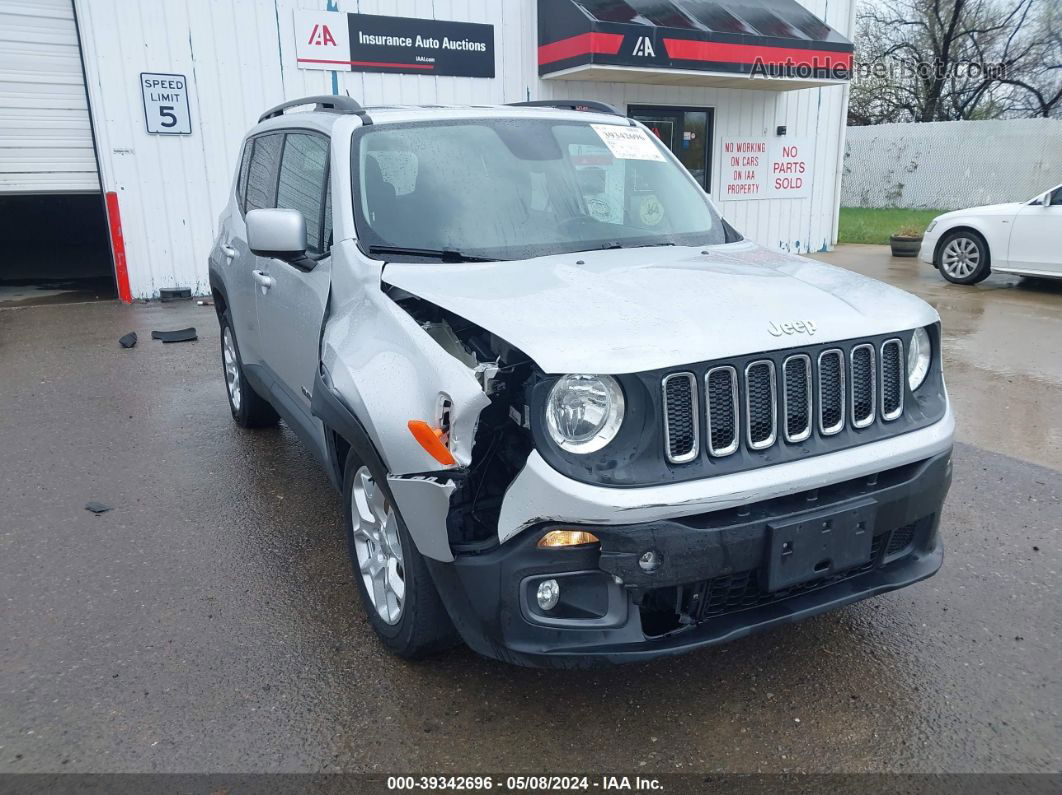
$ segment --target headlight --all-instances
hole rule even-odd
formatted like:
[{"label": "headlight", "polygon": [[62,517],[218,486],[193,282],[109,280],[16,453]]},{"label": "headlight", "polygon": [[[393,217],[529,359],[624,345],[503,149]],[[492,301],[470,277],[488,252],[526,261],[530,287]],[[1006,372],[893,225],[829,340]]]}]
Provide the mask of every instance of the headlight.
[{"label": "headlight", "polygon": [[914,331],[908,348],[907,363],[907,370],[910,389],[914,391],[922,385],[928,373],[931,359],[931,344],[929,335],[924,328],[919,328]]},{"label": "headlight", "polygon": [[622,391],[616,380],[609,376],[570,374],[559,379],[550,392],[546,406],[546,421],[549,434],[556,444],[567,451],[579,454],[587,454],[601,449],[615,437],[622,423],[624,412],[624,400]]},{"label": "headlight", "polygon": [[933,219],[926,228],[925,233],[928,234],[933,230],[937,223],[937,219]]}]

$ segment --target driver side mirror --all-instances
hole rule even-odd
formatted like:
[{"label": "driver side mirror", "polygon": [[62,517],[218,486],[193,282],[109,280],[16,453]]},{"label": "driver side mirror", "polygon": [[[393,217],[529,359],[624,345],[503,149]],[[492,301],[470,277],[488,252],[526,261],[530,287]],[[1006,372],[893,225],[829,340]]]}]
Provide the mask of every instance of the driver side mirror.
[{"label": "driver side mirror", "polygon": [[291,209],[270,208],[250,210],[246,216],[248,246],[253,253],[259,256],[280,259],[303,271],[313,270],[317,263],[306,255],[307,239],[305,219],[301,212]]}]

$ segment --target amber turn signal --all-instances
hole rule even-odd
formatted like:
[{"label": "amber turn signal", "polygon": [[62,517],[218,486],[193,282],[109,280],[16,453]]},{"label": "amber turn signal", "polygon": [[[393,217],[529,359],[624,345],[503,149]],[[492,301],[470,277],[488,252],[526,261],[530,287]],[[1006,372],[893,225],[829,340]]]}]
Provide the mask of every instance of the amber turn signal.
[{"label": "amber turn signal", "polygon": [[442,440],[443,430],[433,427],[421,420],[410,420],[407,426],[415,439],[436,461],[445,466],[452,466],[457,462]]},{"label": "amber turn signal", "polygon": [[599,543],[598,537],[591,532],[579,530],[552,530],[541,537],[536,545],[540,548],[556,548],[582,546]]}]

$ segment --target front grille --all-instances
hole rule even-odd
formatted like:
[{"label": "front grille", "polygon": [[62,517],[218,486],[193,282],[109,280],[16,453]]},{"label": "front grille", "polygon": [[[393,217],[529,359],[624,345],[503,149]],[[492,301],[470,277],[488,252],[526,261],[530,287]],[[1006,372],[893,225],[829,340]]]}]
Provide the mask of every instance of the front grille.
[{"label": "front grille", "polygon": [[[783,445],[801,445],[814,437],[821,441],[836,435],[838,448],[858,443],[851,432],[875,426],[876,437],[884,435],[881,426],[904,418],[904,396],[906,388],[906,366],[903,341],[898,336],[870,341],[857,340],[801,350],[786,350],[745,357],[729,363],[713,362],[701,369],[692,365],[688,371],[666,374],[662,379],[663,394],[664,454],[671,464],[685,464],[704,459],[729,457],[742,449],[756,454]],[[733,465],[719,461],[721,467]],[[898,421],[893,428],[904,427]]]},{"label": "front grille", "polygon": [[810,359],[805,353],[787,357],[783,366],[784,387],[783,391],[785,426],[785,437],[787,441],[795,443],[803,441],[811,435],[812,426],[811,413],[812,392]]},{"label": "front grille", "polygon": [[903,382],[905,373],[902,342],[898,339],[891,339],[883,343],[881,347],[881,409],[883,419],[887,421],[895,420],[902,414],[904,393]]},{"label": "front grille", "polygon": [[663,381],[663,393],[665,412],[665,432],[668,460],[673,463],[683,463],[694,459],[698,452],[698,422],[696,377],[691,373],[678,373],[667,376]]},{"label": "front grille", "polygon": [[819,394],[819,412],[820,430],[823,435],[831,435],[840,431],[844,426],[845,404],[845,373],[843,353],[839,350],[833,349],[822,352],[819,357],[819,379],[820,383]]},{"label": "front grille", "polygon": [[874,421],[875,402],[875,390],[876,382],[874,370],[874,349],[872,345],[864,344],[853,347],[851,355],[851,390],[852,422],[854,427],[859,428],[866,427]]},{"label": "front grille", "polygon": [[710,369],[705,377],[706,400],[706,413],[708,428],[709,450],[711,455],[721,457],[734,453],[739,447],[738,390],[736,370],[728,365]]},{"label": "front grille", "polygon": [[761,360],[749,364],[745,371],[745,387],[746,423],[749,447],[754,450],[764,449],[771,446],[776,438],[777,403],[775,369],[774,363],[769,360]]}]

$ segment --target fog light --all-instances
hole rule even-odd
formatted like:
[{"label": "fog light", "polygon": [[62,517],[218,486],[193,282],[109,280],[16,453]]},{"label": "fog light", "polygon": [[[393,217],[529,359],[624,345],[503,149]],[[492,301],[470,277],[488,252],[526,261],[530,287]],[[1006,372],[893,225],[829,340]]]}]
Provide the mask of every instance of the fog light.
[{"label": "fog light", "polygon": [[536,594],[538,606],[544,611],[552,610],[558,604],[560,593],[560,588],[558,582],[554,579],[549,579],[539,583]]},{"label": "fog light", "polygon": [[647,573],[651,573],[657,570],[661,564],[662,560],[662,556],[656,550],[647,550],[639,557],[639,567]]},{"label": "fog light", "polygon": [[552,530],[541,537],[536,545],[540,548],[551,548],[580,546],[599,543],[598,537],[591,532],[579,530]]}]

